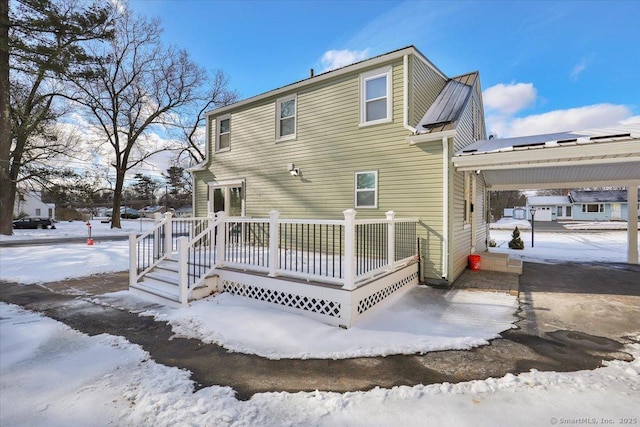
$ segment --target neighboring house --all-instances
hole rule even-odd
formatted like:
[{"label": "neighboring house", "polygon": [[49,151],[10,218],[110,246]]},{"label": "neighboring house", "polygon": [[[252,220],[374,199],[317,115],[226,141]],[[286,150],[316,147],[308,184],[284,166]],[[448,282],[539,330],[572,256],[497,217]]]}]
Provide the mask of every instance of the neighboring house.
[{"label": "neighboring house", "polygon": [[175,209],[175,213],[176,217],[184,218],[185,217],[191,217],[193,214],[193,210],[191,206],[185,206]]},{"label": "neighboring house", "polygon": [[207,154],[205,162],[193,169],[195,216],[202,217],[212,212],[225,211],[228,216],[266,218],[272,210],[280,211],[280,218],[344,219],[343,210],[354,209],[358,219],[384,219],[386,211],[394,211],[397,218],[417,218],[421,281],[452,283],[466,267],[468,255],[486,249],[485,190],[482,175],[471,172],[457,173],[452,166],[452,156],[469,144],[486,137],[479,73],[475,72],[449,78],[414,47],[410,46],[335,70],[323,73],[210,112],[207,116]]},{"label": "neighboring house", "polygon": [[55,204],[41,202],[41,193],[33,191],[24,192],[18,191],[16,194],[16,198],[14,206],[14,216],[26,215],[32,217],[41,217],[55,219]]},{"label": "neighboring house", "polygon": [[573,219],[578,220],[595,220],[600,221],[617,220],[628,221],[628,215],[627,190],[605,190],[603,191],[571,191],[569,195],[573,203],[574,208],[573,215]]},{"label": "neighboring house", "polygon": [[527,198],[527,204],[525,209],[526,219],[531,220],[531,208],[536,207],[535,216],[535,221],[551,221],[572,219],[573,211],[573,204],[569,196],[531,196]]},{"label": "neighboring house", "polygon": [[526,218],[531,221],[530,207],[536,207],[535,221],[576,220],[589,221],[604,221],[615,220],[626,221],[628,217],[627,190],[605,190],[599,191],[582,190],[578,191],[570,191],[568,196],[531,196],[527,198]]}]

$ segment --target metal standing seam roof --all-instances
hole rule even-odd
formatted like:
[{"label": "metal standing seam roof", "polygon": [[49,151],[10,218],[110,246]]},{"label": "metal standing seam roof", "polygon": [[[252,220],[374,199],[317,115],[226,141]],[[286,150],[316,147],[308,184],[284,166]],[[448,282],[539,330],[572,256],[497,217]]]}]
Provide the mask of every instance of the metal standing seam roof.
[{"label": "metal standing seam roof", "polygon": [[471,95],[473,87],[478,77],[478,72],[473,72],[450,79],[435,100],[416,127],[418,133],[427,133],[438,132],[453,129]]}]

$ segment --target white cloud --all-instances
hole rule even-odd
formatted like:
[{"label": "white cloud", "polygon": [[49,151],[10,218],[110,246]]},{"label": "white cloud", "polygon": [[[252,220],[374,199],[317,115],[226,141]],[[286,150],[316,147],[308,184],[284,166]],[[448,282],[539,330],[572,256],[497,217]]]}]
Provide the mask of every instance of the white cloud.
[{"label": "white cloud", "polygon": [[570,76],[571,80],[576,81],[581,73],[586,69],[590,62],[594,59],[594,55],[590,55],[590,56],[582,59],[579,63],[574,66],[570,74]]},{"label": "white cloud", "polygon": [[621,123],[628,122],[633,119],[640,121],[640,116],[631,117],[631,112],[629,108],[623,105],[605,104],[597,104],[588,106],[563,110],[557,110],[535,115],[518,118],[514,118],[502,116],[487,116],[487,123],[491,133],[497,133],[500,138],[541,134],[566,131],[577,131],[592,128],[610,126]]},{"label": "white cloud", "polygon": [[536,103],[537,92],[532,83],[518,83],[504,84],[500,83],[483,91],[483,101],[486,108],[500,114],[512,115]]},{"label": "white cloud", "polygon": [[339,50],[330,50],[325,52],[322,57],[321,61],[323,68],[323,72],[332,70],[366,59],[369,54],[369,48],[360,51],[347,49]]}]

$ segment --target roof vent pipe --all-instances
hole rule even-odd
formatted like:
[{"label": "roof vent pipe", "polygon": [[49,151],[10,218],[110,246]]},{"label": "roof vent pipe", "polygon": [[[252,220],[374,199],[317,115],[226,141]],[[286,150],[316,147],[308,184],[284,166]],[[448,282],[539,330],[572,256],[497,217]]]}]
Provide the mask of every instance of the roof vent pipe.
[{"label": "roof vent pipe", "polygon": [[315,69],[311,68],[309,74],[309,76],[310,78],[314,77],[314,70]]}]

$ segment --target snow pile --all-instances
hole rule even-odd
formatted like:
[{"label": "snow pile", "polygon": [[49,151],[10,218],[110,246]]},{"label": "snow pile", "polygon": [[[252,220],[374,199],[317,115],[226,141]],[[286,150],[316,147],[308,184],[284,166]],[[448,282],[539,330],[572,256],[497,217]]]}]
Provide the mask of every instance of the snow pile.
[{"label": "snow pile", "polygon": [[521,220],[510,218],[502,218],[496,222],[490,224],[490,230],[513,230],[516,226],[521,230],[531,230],[531,223],[527,220]]},{"label": "snow pile", "polygon": [[[404,293],[392,296],[347,330],[327,325],[304,316],[282,311],[261,302],[224,293],[194,302],[191,306],[177,309],[163,307],[142,314],[155,316],[156,320],[168,322],[176,335],[221,345],[231,351],[253,354],[272,359],[291,358],[301,359],[312,358],[334,359],[420,353],[451,349],[467,349],[488,344],[488,340],[499,337],[500,332],[514,327],[518,302],[516,297],[505,294],[455,290],[445,291],[419,286]],[[94,299],[109,305],[130,309],[136,302],[127,291],[103,295]]]},{"label": "snow pile", "polygon": [[638,418],[637,403],[640,396],[640,344],[627,345],[625,350],[636,359],[631,362],[613,361],[596,370],[565,373],[532,371],[527,373],[454,384],[448,383],[346,393],[314,392],[256,394],[247,402],[237,401],[230,388],[214,386],[196,391],[188,372],[160,365],[148,359],[148,354],[122,338],[103,335],[89,337],[53,320],[0,302],[0,343],[3,356],[0,360],[0,425],[82,426],[87,425],[128,425],[295,426],[299,425],[338,426],[400,425],[409,426],[437,425],[480,426],[510,425],[533,426],[560,424],[621,424],[621,420]]},{"label": "snow pile", "polygon": [[95,242],[94,245],[65,243],[53,245],[12,247],[2,248],[2,256],[0,256],[0,279],[25,284],[47,283],[72,278],[89,276],[95,274],[126,271],[129,267],[129,242],[128,240],[113,242]]}]

